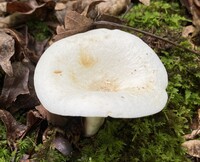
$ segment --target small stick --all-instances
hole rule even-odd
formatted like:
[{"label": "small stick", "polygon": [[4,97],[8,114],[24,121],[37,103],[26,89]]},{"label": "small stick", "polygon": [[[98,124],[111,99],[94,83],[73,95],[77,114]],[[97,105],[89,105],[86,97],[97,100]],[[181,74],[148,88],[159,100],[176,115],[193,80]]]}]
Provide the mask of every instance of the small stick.
[{"label": "small stick", "polygon": [[104,21],[97,21],[92,24],[98,26],[96,27],[104,25],[108,25],[112,27],[116,27],[118,28],[125,29],[133,31],[147,35],[161,40],[173,45],[179,48],[181,48],[185,50],[193,53],[196,54],[200,55],[200,52],[184,47],[176,43],[174,43],[174,42],[161,37],[145,31],[143,31],[139,29],[134,28],[129,26],[124,25],[112,22]]}]

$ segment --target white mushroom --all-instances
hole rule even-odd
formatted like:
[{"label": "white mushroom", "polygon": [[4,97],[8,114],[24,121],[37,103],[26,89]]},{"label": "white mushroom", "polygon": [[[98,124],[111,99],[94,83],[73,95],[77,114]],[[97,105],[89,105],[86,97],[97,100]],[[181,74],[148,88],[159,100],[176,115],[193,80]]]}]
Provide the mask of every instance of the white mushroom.
[{"label": "white mushroom", "polygon": [[79,116],[86,117],[86,127],[85,132],[86,136],[91,136],[95,134],[103,123],[105,117],[122,118],[135,118],[155,114],[163,109],[167,101],[167,96],[166,89],[168,82],[168,78],[166,70],[159,58],[151,48],[139,38],[126,32],[118,30],[98,29],[78,34],[65,38],[54,43],[44,52],[39,61],[35,70],[34,82],[37,95],[39,99],[45,108],[52,113],[68,116]]}]

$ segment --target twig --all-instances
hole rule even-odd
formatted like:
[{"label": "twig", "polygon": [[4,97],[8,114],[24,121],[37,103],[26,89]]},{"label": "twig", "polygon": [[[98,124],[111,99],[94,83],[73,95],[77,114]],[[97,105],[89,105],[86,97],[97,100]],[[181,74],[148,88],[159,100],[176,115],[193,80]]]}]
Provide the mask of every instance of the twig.
[{"label": "twig", "polygon": [[104,21],[98,21],[94,22],[94,25],[98,26],[96,27],[104,25],[108,25],[112,27],[117,27],[117,28],[129,30],[140,33],[156,38],[166,42],[170,44],[172,44],[172,45],[185,50],[193,53],[196,54],[200,55],[200,52],[187,48],[171,41],[161,37],[145,31],[143,31],[139,29],[134,28],[129,26],[116,23],[112,22]]}]

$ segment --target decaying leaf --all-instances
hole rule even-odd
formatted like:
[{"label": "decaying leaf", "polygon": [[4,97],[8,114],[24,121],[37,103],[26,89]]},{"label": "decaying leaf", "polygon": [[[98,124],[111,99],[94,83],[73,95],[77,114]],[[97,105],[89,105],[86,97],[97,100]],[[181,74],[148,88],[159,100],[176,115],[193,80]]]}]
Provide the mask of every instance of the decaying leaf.
[{"label": "decaying leaf", "polygon": [[65,22],[64,26],[66,30],[78,29],[81,30],[87,30],[90,26],[92,22],[92,20],[88,18],[84,17],[86,16],[81,15],[78,13],[74,11],[68,11],[67,13],[66,11],[65,19],[64,23]]},{"label": "decaying leaf", "polygon": [[[43,118],[44,119],[48,120],[48,122],[52,124],[57,130],[61,128],[65,128],[63,129],[65,132],[65,138],[76,147],[78,148],[78,142],[82,133],[83,133],[83,126],[82,119],[77,117],[76,118],[63,116],[58,115],[54,114],[53,114],[49,112],[41,105],[37,106],[36,107],[36,108]],[[46,134],[48,133],[44,133],[43,135],[43,141],[45,141],[44,139],[46,139]],[[48,129],[53,129],[50,127],[48,127],[46,131],[44,132],[48,132],[49,131]]]},{"label": "decaying leaf", "polygon": [[29,75],[29,71],[28,67],[27,67],[21,62],[16,62],[12,64],[13,68],[13,76],[10,76],[6,75],[4,79],[4,83],[2,91],[0,98],[0,105],[2,105],[5,107],[6,107],[14,101],[16,100],[17,96],[21,95],[22,94],[27,94],[29,93],[28,84]]},{"label": "decaying leaf", "polygon": [[189,25],[189,26],[184,27],[182,32],[182,36],[186,38],[192,35],[195,31],[195,27],[193,25]]},{"label": "decaying leaf", "polygon": [[187,9],[192,16],[192,22],[195,28],[195,29],[191,34],[190,41],[194,47],[200,45],[200,4],[199,0],[180,0],[181,2]]},{"label": "decaying leaf", "polygon": [[3,32],[0,32],[0,65],[5,72],[8,76],[12,76],[13,75],[13,71],[12,66],[10,60],[10,58],[14,55],[15,49],[15,42],[13,38],[7,34]]},{"label": "decaying leaf", "polygon": [[27,114],[26,120],[27,118],[26,122],[27,120],[26,125],[28,128],[28,129],[32,129],[30,128],[33,127],[36,123],[40,122],[43,118],[42,117],[38,111],[30,110]]},{"label": "decaying leaf", "polygon": [[3,2],[5,1],[1,2],[0,3],[0,12],[1,14],[6,12],[7,8],[7,2]]},{"label": "decaying leaf", "polygon": [[181,145],[187,150],[187,152],[188,154],[194,157],[196,157],[200,158],[200,140],[190,140],[185,142]]},{"label": "decaying leaf", "polygon": [[47,16],[48,13],[46,12],[50,9],[53,9],[55,5],[55,2],[51,0],[41,3],[43,4],[38,4],[36,0],[30,0],[28,1],[15,1],[7,3],[6,8],[6,13],[9,14],[8,16],[0,18],[0,28],[7,27],[12,27],[20,24],[25,22],[30,19],[34,17],[36,18],[43,19]]},{"label": "decaying leaf", "polygon": [[28,38],[29,42],[28,40],[28,46],[27,44],[28,50],[26,54],[25,54],[29,59],[32,63],[37,64],[38,61],[44,51],[48,46],[48,44],[49,38],[46,39],[42,41],[36,41],[33,37],[29,35]]},{"label": "decaying leaf", "polygon": [[31,109],[36,108],[34,107],[40,103],[37,97],[35,92],[33,79],[35,67],[31,62],[25,61],[27,62],[22,62],[24,66],[28,68],[29,69],[28,86],[29,93],[27,94],[25,94],[17,96],[17,99],[13,102],[12,103],[7,109],[12,113],[14,113],[18,112],[18,111],[23,109],[23,111],[29,111]]},{"label": "decaying leaf", "polygon": [[72,147],[68,140],[60,133],[56,133],[55,138],[53,140],[51,146],[52,144],[52,147],[56,149],[60,152],[65,156],[68,156],[72,154]]},{"label": "decaying leaf", "polygon": [[9,144],[11,147],[11,149],[14,149],[15,148],[15,144],[16,140],[17,140],[23,135],[27,128],[26,126],[17,122],[16,120],[8,111],[0,109],[0,118],[3,122],[6,128],[7,139]]},{"label": "decaying leaf", "polygon": [[200,134],[200,129],[195,129],[197,130],[193,130],[192,133],[184,135],[184,137],[186,140],[193,139]]},{"label": "decaying leaf", "polygon": [[53,40],[56,41],[66,37],[69,36],[82,32],[84,32],[90,29],[92,26],[93,21],[90,19],[80,14],[75,11],[67,11],[65,17],[64,22],[64,26],[58,26],[57,29],[57,34],[58,35],[54,36]]},{"label": "decaying leaf", "polygon": [[197,115],[193,118],[191,125],[190,123],[190,129],[193,131],[189,134],[184,135],[184,138],[187,140],[191,139],[195,139],[200,133],[200,109],[198,109],[197,113],[199,114]]},{"label": "decaying leaf", "polygon": [[140,2],[147,6],[151,5],[150,4],[150,0],[139,0]]},{"label": "decaying leaf", "polygon": [[64,116],[53,114],[46,110],[42,105],[38,105],[37,107],[36,105],[36,111],[37,109],[43,118],[44,119],[48,120],[47,121],[55,126],[63,127],[66,126],[67,122],[68,122],[68,118]]},{"label": "decaying leaf", "polygon": [[13,38],[15,41],[15,53],[12,58],[13,63],[15,61],[22,61],[24,58],[26,54],[26,50],[25,50],[27,46],[28,39],[26,39],[26,34],[22,34],[22,33],[12,28],[6,28],[2,29],[2,31],[8,34],[13,37]]},{"label": "decaying leaf", "polygon": [[57,2],[55,6],[55,10],[57,11],[62,10],[66,8],[66,4],[61,2]]},{"label": "decaying leaf", "polygon": [[200,27],[200,4],[199,0],[180,0],[181,2],[187,9],[191,14],[193,17],[193,24],[196,26]]},{"label": "decaying leaf", "polygon": [[91,1],[90,4],[89,4],[85,7],[83,12],[80,14],[83,15],[86,17],[90,18],[94,20],[99,14],[96,8],[97,5],[103,2],[106,2],[103,0],[98,0],[94,1]]},{"label": "decaying leaf", "polygon": [[[128,7],[131,3],[131,0],[83,0],[69,0],[67,1],[62,1],[58,3],[57,3],[55,8],[57,11],[60,10],[71,10],[75,11],[79,13],[84,13],[84,15],[92,15],[97,13],[100,14],[105,14],[112,15],[116,16],[124,12]],[[145,0],[147,1],[149,0]]]},{"label": "decaying leaf", "polygon": [[103,0],[106,2],[103,2],[97,5],[98,11],[101,14],[106,14],[115,16],[119,15],[127,10],[127,9],[131,2],[130,0]]},{"label": "decaying leaf", "polygon": [[193,24],[196,26],[200,27],[200,4],[199,0],[180,0],[181,2],[187,9],[191,14],[193,19]]},{"label": "decaying leaf", "polygon": [[[7,6],[6,11],[7,13],[11,14],[16,12],[20,12],[24,13],[32,11],[32,10],[38,6],[35,4],[38,4],[34,2],[36,1],[28,1],[30,2],[26,1],[22,2],[24,1],[14,1],[12,2],[8,2],[6,8]],[[31,2],[33,3],[30,3]]]}]

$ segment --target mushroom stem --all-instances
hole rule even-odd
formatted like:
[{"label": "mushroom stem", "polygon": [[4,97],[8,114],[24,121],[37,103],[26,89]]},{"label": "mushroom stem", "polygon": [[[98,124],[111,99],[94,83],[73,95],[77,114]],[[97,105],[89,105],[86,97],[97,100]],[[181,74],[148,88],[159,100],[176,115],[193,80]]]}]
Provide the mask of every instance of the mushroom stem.
[{"label": "mushroom stem", "polygon": [[88,137],[92,136],[98,132],[99,128],[103,125],[105,118],[103,117],[86,117],[85,120],[84,124],[85,128],[85,136]]}]

